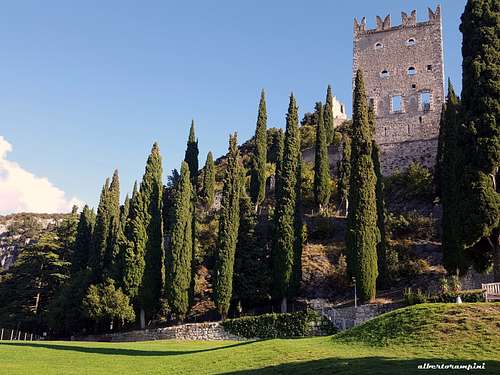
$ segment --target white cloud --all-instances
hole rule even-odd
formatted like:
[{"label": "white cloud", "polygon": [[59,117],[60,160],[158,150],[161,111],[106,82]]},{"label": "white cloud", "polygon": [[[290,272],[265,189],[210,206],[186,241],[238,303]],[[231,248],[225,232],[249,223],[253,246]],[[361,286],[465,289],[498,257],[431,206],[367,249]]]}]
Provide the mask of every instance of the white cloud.
[{"label": "white cloud", "polygon": [[6,159],[7,154],[12,151],[12,145],[2,136],[0,136],[0,214],[23,212],[50,213],[69,212],[74,204],[82,207],[82,202],[75,198],[68,199],[63,191],[55,186],[46,177],[37,177],[32,173],[24,169],[18,164]]}]

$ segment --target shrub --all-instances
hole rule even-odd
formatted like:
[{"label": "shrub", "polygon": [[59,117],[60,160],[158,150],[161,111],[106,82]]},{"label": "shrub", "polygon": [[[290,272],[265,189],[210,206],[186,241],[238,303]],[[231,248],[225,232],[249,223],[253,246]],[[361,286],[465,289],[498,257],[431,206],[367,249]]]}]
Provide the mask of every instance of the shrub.
[{"label": "shrub", "polygon": [[425,294],[419,289],[415,292],[412,291],[411,288],[407,288],[404,293],[404,301],[406,305],[412,305],[424,303],[455,303],[459,295],[463,303],[470,303],[483,302],[485,301],[484,294],[482,290],[472,290],[455,292],[449,291],[440,293],[432,296]]},{"label": "shrub", "polygon": [[422,215],[415,211],[414,211],[400,215],[395,215],[390,212],[387,216],[386,226],[389,236],[396,238],[411,238],[415,240],[417,239],[428,240],[435,238],[437,233],[437,228],[436,221],[434,218]]},{"label": "shrub", "polygon": [[403,199],[418,199],[427,200],[432,199],[432,193],[433,181],[432,172],[419,163],[413,163],[403,172],[398,171],[384,179],[386,180],[384,182],[386,197],[397,196]]},{"label": "shrub", "polygon": [[224,328],[229,332],[240,337],[251,338],[278,338],[301,337],[311,335],[314,324],[321,324],[323,329],[330,334],[335,332],[335,329],[331,323],[312,310],[307,310],[299,312],[279,314],[275,313],[256,316],[249,316],[233,319],[227,319],[222,323]]},{"label": "shrub", "polygon": [[330,239],[334,235],[335,229],[332,219],[329,217],[317,216],[311,218],[310,223],[309,235],[308,238],[312,240],[322,241]]},{"label": "shrub", "polygon": [[96,322],[101,322],[117,320],[122,325],[127,322],[132,322],[135,318],[135,314],[133,308],[130,304],[130,301],[128,296],[124,294],[120,288],[116,289],[114,284],[114,280],[107,278],[104,282],[96,285],[90,285],[84,298],[83,303],[84,311],[90,319]]},{"label": "shrub", "polygon": [[419,289],[418,288],[416,292],[413,292],[411,288],[407,288],[404,292],[404,301],[406,305],[413,305],[417,304],[426,303],[428,302],[430,297]]},{"label": "shrub", "polygon": [[462,302],[472,303],[479,302],[484,302],[485,300],[483,291],[478,289],[479,290],[471,290],[454,292],[452,291],[444,292],[432,297],[429,302],[436,302],[455,303],[458,296],[460,296]]}]

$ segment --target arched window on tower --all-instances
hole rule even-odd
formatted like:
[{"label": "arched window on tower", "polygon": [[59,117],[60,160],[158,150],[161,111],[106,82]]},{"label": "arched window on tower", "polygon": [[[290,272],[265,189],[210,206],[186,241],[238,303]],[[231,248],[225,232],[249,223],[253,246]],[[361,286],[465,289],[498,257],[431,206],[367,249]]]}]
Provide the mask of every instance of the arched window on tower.
[{"label": "arched window on tower", "polygon": [[389,73],[388,70],[384,69],[380,74],[380,77],[383,78],[389,77]]},{"label": "arched window on tower", "polygon": [[411,66],[413,67],[409,67],[407,70],[407,74],[411,76],[415,75],[416,74],[416,70],[415,67]]},{"label": "arched window on tower", "polygon": [[378,50],[376,49],[381,49],[383,48],[383,44],[381,42],[377,42],[376,44],[375,42],[374,49]]},{"label": "arched window on tower", "polygon": [[415,38],[409,38],[406,42],[407,47],[408,46],[411,46],[416,44],[416,42]]},{"label": "arched window on tower", "polygon": [[413,112],[418,110],[418,101],[417,97],[413,95],[414,96],[410,96],[408,103],[408,111]]}]

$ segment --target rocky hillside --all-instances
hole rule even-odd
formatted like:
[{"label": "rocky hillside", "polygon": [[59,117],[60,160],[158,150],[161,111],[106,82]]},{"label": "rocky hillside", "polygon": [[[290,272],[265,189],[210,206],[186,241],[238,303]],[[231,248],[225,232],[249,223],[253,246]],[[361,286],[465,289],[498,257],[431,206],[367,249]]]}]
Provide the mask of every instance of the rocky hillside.
[{"label": "rocky hillside", "polygon": [[0,271],[8,269],[14,262],[21,251],[29,245],[36,241],[43,233],[54,228],[58,223],[68,215],[66,214],[46,214],[21,213],[2,216],[0,216]]}]

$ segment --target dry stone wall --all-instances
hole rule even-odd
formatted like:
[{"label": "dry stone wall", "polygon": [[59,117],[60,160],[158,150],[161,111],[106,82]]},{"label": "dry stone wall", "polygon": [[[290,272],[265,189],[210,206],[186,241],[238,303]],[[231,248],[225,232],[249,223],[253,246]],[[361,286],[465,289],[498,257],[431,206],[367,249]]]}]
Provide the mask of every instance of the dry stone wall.
[{"label": "dry stone wall", "polygon": [[438,143],[437,137],[433,139],[429,139],[408,141],[393,143],[380,144],[381,158],[382,162],[381,171],[383,175],[389,175],[398,170],[401,171],[405,170],[412,162],[417,162],[430,169],[434,169]]},{"label": "dry stone wall", "polygon": [[147,341],[172,339],[181,340],[195,340],[212,341],[229,340],[240,341],[244,339],[231,334],[224,330],[220,322],[208,322],[206,323],[195,323],[163,328],[131,331],[129,332],[119,332],[110,334],[96,335],[91,335],[79,337],[73,337],[72,340],[81,341],[94,341],[117,342],[124,342]]},{"label": "dry stone wall", "polygon": [[380,315],[386,313],[395,309],[403,307],[403,305],[399,303],[375,304],[370,304],[340,308],[335,307],[324,300],[316,299],[318,300],[310,300],[309,305],[329,320],[340,330],[344,330],[363,323]]}]

